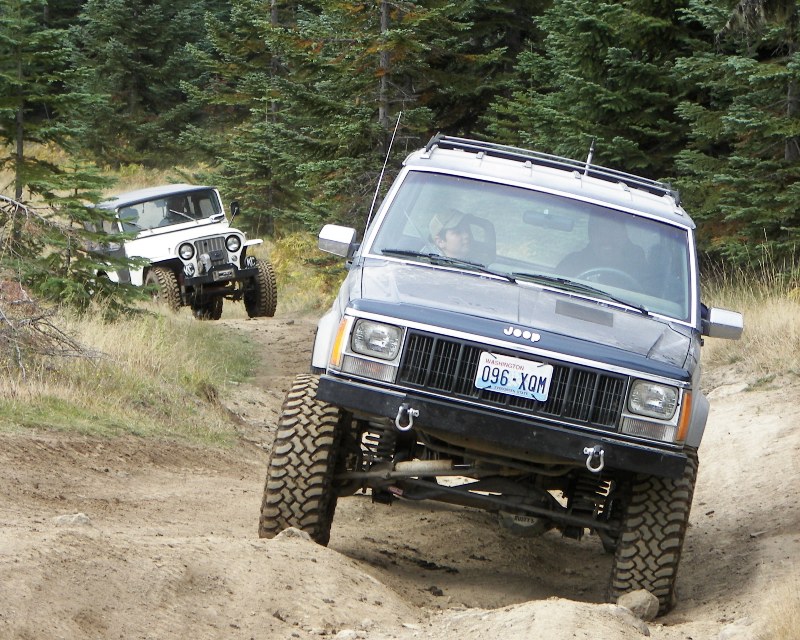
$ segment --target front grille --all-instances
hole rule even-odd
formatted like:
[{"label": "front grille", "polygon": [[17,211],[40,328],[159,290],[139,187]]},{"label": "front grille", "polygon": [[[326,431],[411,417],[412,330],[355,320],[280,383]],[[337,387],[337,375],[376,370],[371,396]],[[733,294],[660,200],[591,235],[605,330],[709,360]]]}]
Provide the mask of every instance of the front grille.
[{"label": "front grille", "polygon": [[[578,424],[612,430],[617,428],[624,400],[628,377],[537,358],[537,362],[552,364],[554,368],[548,399],[544,402],[478,389],[474,384],[480,355],[484,348],[477,345],[411,330],[406,340],[398,377],[398,384],[500,407],[531,415],[553,418]],[[493,352],[520,357],[519,353],[494,349]]]},{"label": "front grille", "polygon": [[210,258],[212,267],[229,263],[224,237],[222,236],[215,236],[213,237],[200,239],[195,241],[194,245],[198,255],[208,254]]}]

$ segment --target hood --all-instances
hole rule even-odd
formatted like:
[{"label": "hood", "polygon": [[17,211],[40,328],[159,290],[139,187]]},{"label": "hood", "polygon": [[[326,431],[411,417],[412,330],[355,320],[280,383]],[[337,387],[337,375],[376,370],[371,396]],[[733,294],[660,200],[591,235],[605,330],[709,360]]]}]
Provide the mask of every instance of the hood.
[{"label": "hood", "polygon": [[135,238],[125,243],[126,254],[130,257],[139,257],[155,261],[167,259],[177,255],[177,247],[184,242],[194,242],[203,238],[220,235],[240,234],[245,239],[244,234],[236,229],[231,228],[227,220],[213,220],[207,218],[199,220],[187,222],[140,232]]},{"label": "hood", "polygon": [[511,324],[540,333],[549,333],[605,345],[680,367],[684,366],[692,341],[691,329],[633,311],[625,310],[568,293],[546,289],[525,283],[515,283],[466,272],[436,268],[426,265],[368,259],[362,267],[361,297],[378,302],[400,303],[482,317]]}]

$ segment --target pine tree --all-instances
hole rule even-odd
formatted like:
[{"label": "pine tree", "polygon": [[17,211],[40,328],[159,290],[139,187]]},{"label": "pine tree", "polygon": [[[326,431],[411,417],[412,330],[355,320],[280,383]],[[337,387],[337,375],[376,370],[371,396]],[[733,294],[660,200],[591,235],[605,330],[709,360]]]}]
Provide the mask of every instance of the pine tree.
[{"label": "pine tree", "polygon": [[207,9],[219,10],[219,2],[197,2],[190,0],[87,0],[70,37],[75,51],[74,66],[90,72],[76,77],[69,89],[95,96],[93,107],[81,114],[84,147],[106,162],[116,165],[123,163],[141,163],[153,166],[173,165],[177,157],[193,159],[192,149],[180,144],[180,133],[191,123],[196,123],[201,116],[197,103],[188,102],[183,82],[197,82],[202,70],[192,52],[192,46],[205,40],[205,13]]},{"label": "pine tree", "polygon": [[691,137],[687,148],[679,154],[680,185],[700,224],[701,246],[710,258],[729,260],[742,264],[758,262],[768,256],[779,263],[796,259],[796,247],[800,234],[800,216],[796,204],[800,188],[800,162],[797,84],[800,77],[800,55],[797,50],[798,11],[794,2],[761,3],[741,2],[730,13],[726,4],[708,2],[703,5],[704,12],[692,14],[713,36],[703,51],[698,48],[696,55],[679,61],[677,70],[698,89],[680,105],[679,112],[690,126]]},{"label": "pine tree", "polygon": [[[363,224],[399,113],[404,114],[390,166],[444,125],[454,133],[469,127],[477,120],[475,104],[486,103],[490,84],[485,81],[502,58],[502,51],[485,33],[473,39],[470,34],[475,27],[470,18],[481,2],[348,2],[329,0],[300,4],[243,0],[235,3],[225,40],[218,35],[226,32],[221,24],[211,30],[217,54],[210,59],[215,90],[212,107],[230,119],[229,145],[222,161],[222,174],[244,188],[242,199],[254,220],[270,216],[287,228],[297,225],[317,229],[322,221],[333,220],[359,226]],[[247,104],[250,112],[243,116],[239,104]]]},{"label": "pine tree", "polygon": [[0,131],[5,138],[10,153],[2,158],[2,164],[12,170],[14,177],[13,196],[6,196],[0,217],[0,270],[11,274],[35,292],[55,301],[85,308],[94,294],[104,294],[113,308],[125,308],[136,292],[95,280],[96,269],[107,268],[87,248],[95,235],[85,229],[83,222],[100,221],[104,214],[86,204],[97,199],[100,187],[109,185],[93,165],[73,160],[66,165],[29,153],[32,142],[58,156],[77,137],[70,115],[83,104],[86,96],[65,91],[66,82],[74,72],[69,63],[70,50],[65,30],[52,26],[49,21],[54,17],[56,24],[65,19],[65,13],[53,17],[46,2],[35,0],[16,0],[0,17]]},{"label": "pine tree", "polygon": [[673,111],[683,89],[673,73],[674,60],[688,45],[683,24],[678,20],[680,3],[634,0],[616,3],[587,0],[567,0],[552,4],[536,22],[546,37],[543,42],[531,42],[531,49],[519,55],[517,83],[510,97],[497,100],[487,121],[487,128],[496,138],[575,158],[586,157],[592,140],[596,140],[595,161],[660,179],[670,174],[674,155],[681,149],[685,134]]}]

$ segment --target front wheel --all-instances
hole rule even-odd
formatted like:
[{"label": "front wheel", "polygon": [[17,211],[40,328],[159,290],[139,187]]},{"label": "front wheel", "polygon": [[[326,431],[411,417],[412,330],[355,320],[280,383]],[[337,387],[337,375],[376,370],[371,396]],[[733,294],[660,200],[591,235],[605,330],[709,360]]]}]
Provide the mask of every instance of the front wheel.
[{"label": "front wheel", "polygon": [[154,287],[152,296],[154,301],[164,305],[172,311],[177,312],[181,306],[181,302],[180,289],[176,275],[171,269],[164,267],[152,267],[149,270],[145,279],[145,285]]},{"label": "front wheel", "polygon": [[316,400],[318,376],[305,374],[297,376],[285,399],[278,423],[278,430],[269,461],[259,521],[259,537],[272,538],[289,527],[295,527],[307,532],[313,540],[322,545],[327,545],[337,501],[337,494],[334,484],[334,474],[340,454],[343,428],[344,412],[335,406]]},{"label": "front wheel", "polygon": [[690,512],[699,463],[696,450],[689,450],[687,463],[682,476],[676,479],[639,475],[634,478],[629,498],[625,502],[621,531],[617,543],[609,589],[609,600],[615,602],[622,594],[644,588],[659,599],[659,616],[667,613],[675,604],[675,583]]},{"label": "front wheel", "polygon": [[257,274],[251,287],[244,295],[243,300],[248,317],[271,317],[275,314],[277,302],[277,286],[274,270],[270,262],[256,260]]}]

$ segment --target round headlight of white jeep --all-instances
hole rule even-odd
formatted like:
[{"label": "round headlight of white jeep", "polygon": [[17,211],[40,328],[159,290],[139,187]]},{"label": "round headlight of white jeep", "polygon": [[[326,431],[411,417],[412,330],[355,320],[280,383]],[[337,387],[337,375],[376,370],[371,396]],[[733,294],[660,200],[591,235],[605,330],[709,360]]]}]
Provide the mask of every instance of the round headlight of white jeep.
[{"label": "round headlight of white jeep", "polygon": [[226,238],[226,246],[229,251],[234,252],[239,250],[241,246],[241,240],[239,236],[235,235],[231,235]]},{"label": "round headlight of white jeep", "polygon": [[674,416],[678,402],[679,392],[678,388],[643,380],[635,380],[631,388],[628,403],[629,410],[633,413],[669,421]]},{"label": "round headlight of white jeep", "polygon": [[361,319],[356,322],[352,337],[351,345],[354,352],[387,360],[395,359],[399,351],[402,334],[402,329],[398,327],[368,320]]},{"label": "round headlight of white jeep", "polygon": [[182,260],[190,260],[194,256],[195,250],[193,245],[189,243],[184,243],[179,246],[178,253]]}]

